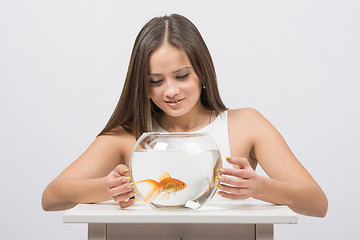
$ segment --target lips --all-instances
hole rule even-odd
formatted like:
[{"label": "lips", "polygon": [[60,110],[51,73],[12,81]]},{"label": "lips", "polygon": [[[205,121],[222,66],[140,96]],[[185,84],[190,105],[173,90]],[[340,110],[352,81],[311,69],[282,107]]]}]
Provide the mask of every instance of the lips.
[{"label": "lips", "polygon": [[184,99],[178,99],[180,100],[168,101],[164,101],[167,103],[177,103],[183,100]]},{"label": "lips", "polygon": [[170,106],[177,106],[182,103],[182,101],[185,99],[183,98],[181,99],[170,101],[165,101],[166,104]]}]

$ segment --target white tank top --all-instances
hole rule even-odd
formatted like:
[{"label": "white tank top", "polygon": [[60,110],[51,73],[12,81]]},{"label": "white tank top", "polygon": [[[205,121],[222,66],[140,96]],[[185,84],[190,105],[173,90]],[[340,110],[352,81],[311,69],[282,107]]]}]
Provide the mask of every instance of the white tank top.
[{"label": "white tank top", "polygon": [[[223,167],[232,168],[234,167],[226,161],[225,158],[227,156],[231,156],[229,140],[228,127],[228,111],[226,110],[218,115],[216,119],[208,125],[201,129],[195,132],[207,133],[214,139],[219,149],[222,158],[223,166]],[[158,123],[154,119],[153,124],[153,131],[156,132],[167,132],[167,131],[160,127]]]}]

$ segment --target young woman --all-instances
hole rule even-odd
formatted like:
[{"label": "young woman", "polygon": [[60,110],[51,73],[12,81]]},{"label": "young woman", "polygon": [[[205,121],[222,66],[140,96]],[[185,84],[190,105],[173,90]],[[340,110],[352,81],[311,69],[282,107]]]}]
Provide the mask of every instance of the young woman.
[{"label": "young woman", "polygon": [[[306,215],[322,217],[326,215],[328,205],[326,196],[316,182],[296,158],[279,133],[260,113],[253,109],[241,109],[227,110],[220,97],[214,67],[210,54],[197,28],[185,17],[174,14],[169,16],[154,18],[142,28],[135,41],[125,82],[120,99],[107,125],[85,152],[47,186],[43,193],[42,204],[44,211],[69,209],[79,203],[90,203],[114,199],[123,209],[135,203],[133,188],[130,183],[127,167],[133,146],[142,133],[150,131],[185,132],[209,132],[218,144],[222,156],[228,156],[220,173],[219,195],[224,198],[233,199],[245,199],[250,197],[268,202],[287,205],[295,212]],[[258,163],[270,178],[257,175],[255,171]]]}]

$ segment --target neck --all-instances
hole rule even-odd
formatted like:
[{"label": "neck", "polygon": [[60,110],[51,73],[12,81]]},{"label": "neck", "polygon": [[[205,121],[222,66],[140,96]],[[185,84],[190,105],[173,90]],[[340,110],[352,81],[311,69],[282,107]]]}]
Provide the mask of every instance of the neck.
[{"label": "neck", "polygon": [[165,130],[169,132],[193,132],[199,130],[204,127],[208,125],[215,117],[211,116],[215,114],[211,111],[203,106],[201,108],[197,109],[181,116],[176,116],[176,117],[164,114],[163,112],[158,119],[158,124]]}]

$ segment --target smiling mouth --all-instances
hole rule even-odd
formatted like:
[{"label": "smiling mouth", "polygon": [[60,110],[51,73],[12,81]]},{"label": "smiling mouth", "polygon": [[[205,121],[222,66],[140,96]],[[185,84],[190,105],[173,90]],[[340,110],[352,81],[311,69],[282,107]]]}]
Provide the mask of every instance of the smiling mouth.
[{"label": "smiling mouth", "polygon": [[183,99],[178,99],[180,100],[168,101],[164,101],[167,103],[173,104],[181,102]]},{"label": "smiling mouth", "polygon": [[184,99],[183,97],[182,99],[180,99],[172,101],[165,101],[165,103],[169,106],[175,107],[176,106],[180,105]]}]

